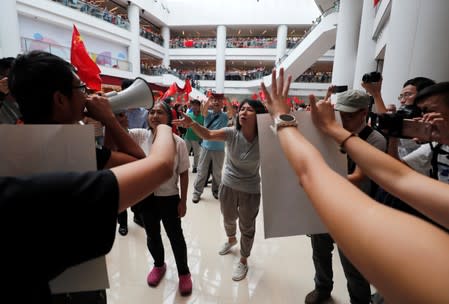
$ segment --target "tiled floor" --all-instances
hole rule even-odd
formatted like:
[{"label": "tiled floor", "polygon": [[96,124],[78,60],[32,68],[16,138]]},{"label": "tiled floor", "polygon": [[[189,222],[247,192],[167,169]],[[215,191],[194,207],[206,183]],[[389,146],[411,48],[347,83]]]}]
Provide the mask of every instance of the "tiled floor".
[{"label": "tiled floor", "polygon": [[[189,303],[304,303],[304,296],[314,288],[314,270],[311,253],[310,239],[304,236],[270,239],[264,239],[262,212],[258,215],[256,237],[249,263],[249,271],[245,280],[238,282],[231,281],[232,270],[239,258],[239,247],[235,246],[230,254],[223,256],[218,255],[218,251],[225,239],[225,235],[218,201],[213,198],[210,187],[206,187],[201,200],[197,205],[191,202],[192,183],[195,175],[190,173],[190,180],[187,215],[183,220],[183,229],[187,244],[189,263],[193,281],[193,291],[190,297],[181,297],[177,289],[178,280],[175,263],[169,242],[163,232],[163,237],[168,268],[164,278],[158,287],[153,288],[146,285],[146,276],[153,262],[146,246],[145,231],[132,221],[132,212],[128,211],[129,223],[129,234],[124,237],[118,234],[112,251],[107,255],[108,272],[111,288],[107,290],[108,304]],[[349,303],[349,297],[346,288],[346,282],[339,259],[337,250],[334,259],[334,289],[332,295],[335,303]]]}]

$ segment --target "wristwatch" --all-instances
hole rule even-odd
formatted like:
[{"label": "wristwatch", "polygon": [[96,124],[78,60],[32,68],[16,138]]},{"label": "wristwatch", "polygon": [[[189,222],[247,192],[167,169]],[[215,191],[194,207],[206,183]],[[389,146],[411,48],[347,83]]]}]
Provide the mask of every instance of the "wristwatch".
[{"label": "wristwatch", "polygon": [[297,123],[295,116],[290,114],[280,114],[274,118],[274,123],[271,127],[272,130],[275,135],[277,135],[277,131],[281,128],[288,127],[297,127],[298,124]]}]

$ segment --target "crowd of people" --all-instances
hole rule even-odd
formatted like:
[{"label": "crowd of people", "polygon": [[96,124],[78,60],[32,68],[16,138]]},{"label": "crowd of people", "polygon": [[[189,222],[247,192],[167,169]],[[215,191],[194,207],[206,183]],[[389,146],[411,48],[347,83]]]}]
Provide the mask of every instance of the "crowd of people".
[{"label": "crowd of people", "polygon": [[76,9],[82,12],[104,20],[108,22],[116,25],[125,29],[129,29],[130,25],[127,14],[118,14],[113,11],[108,10],[107,6],[101,6],[99,1],[87,0],[53,0],[53,1],[61,3],[66,6]]},{"label": "crowd of people", "polygon": [[[277,44],[277,38],[273,37],[228,37],[226,40],[226,48],[276,48]],[[216,48],[217,42],[215,37],[203,38],[186,38],[178,37],[170,39],[170,48]],[[302,37],[296,36],[287,37],[286,43],[288,48],[294,47],[301,38]]]},{"label": "crowd of people", "polygon": [[[63,59],[42,51],[35,51],[0,61],[1,119],[6,123],[18,123],[17,117],[24,124],[76,124],[87,116],[105,126],[104,143],[96,149],[97,171],[78,173],[58,172],[21,177],[0,177],[1,214],[20,214],[24,229],[4,234],[1,270],[8,279],[0,289],[5,297],[19,293],[26,302],[52,303],[48,282],[69,267],[105,254],[111,250],[120,213],[132,206],[146,233],[148,249],[153,259],[146,281],[152,287],[157,287],[167,270],[160,224],[164,225],[174,254],[181,296],[192,294],[192,282],[188,262],[188,252],[180,222],[187,213],[188,170],[191,166],[195,176],[192,203],[199,204],[210,174],[212,178],[211,192],[219,200],[226,240],[217,254],[228,255],[238,243],[241,254],[232,275],[232,280],[241,281],[247,276],[261,198],[260,171],[260,148],[258,139],[257,114],[269,112],[273,120],[273,131],[299,182],[329,233],[310,235],[315,269],[315,289],[306,296],[305,303],[322,303],[330,299],[333,285],[332,272],[332,251],[336,243],[347,280],[351,303],[371,303],[370,283],[378,290],[376,297],[394,303],[449,303],[447,289],[449,236],[448,173],[447,146],[449,142],[449,83],[418,77],[405,81],[398,98],[401,104],[394,116],[414,121],[416,131],[423,127],[431,132],[412,134],[403,143],[393,139],[402,134],[390,126],[376,124],[370,105],[375,104],[376,116],[391,115],[394,108],[384,104],[381,94],[382,81],[361,83],[366,91],[350,90],[338,95],[334,106],[330,99],[334,89],[330,86],[324,99],[319,101],[313,95],[309,96],[309,108],[313,123],[323,134],[333,139],[348,158],[347,176],[340,176],[329,167],[320,153],[303,135],[287,101],[292,78],[273,69],[270,91],[262,81],[261,88],[266,101],[245,100],[224,110],[224,94],[212,94],[205,103],[193,99],[188,110],[176,109],[168,100],[160,100],[150,109],[139,111],[139,115],[127,116],[127,112],[113,113],[107,98],[96,92],[91,92],[78,76],[75,69]],[[33,273],[33,282],[23,292],[23,273]],[[15,226],[17,218],[4,216],[3,225]],[[190,147],[195,155],[192,167],[189,159]],[[33,247],[33,260],[26,256]],[[337,111],[343,123],[336,122]],[[135,116],[142,120],[136,125]]]}]

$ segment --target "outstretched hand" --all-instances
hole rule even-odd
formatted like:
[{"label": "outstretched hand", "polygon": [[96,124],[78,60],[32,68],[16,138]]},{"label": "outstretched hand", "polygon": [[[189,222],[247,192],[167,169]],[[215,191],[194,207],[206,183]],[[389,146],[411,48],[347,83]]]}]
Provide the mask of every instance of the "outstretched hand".
[{"label": "outstretched hand", "polygon": [[279,77],[280,78],[276,79],[276,69],[273,69],[272,74],[272,88],[270,93],[263,82],[261,84],[261,88],[266,97],[266,104],[269,111],[272,117],[277,116],[281,114],[285,114],[290,112],[290,108],[287,103],[288,92],[292,78],[290,75],[287,80],[288,81],[284,81],[284,70],[282,67],[279,72]]},{"label": "outstretched hand", "polygon": [[191,126],[194,122],[191,117],[186,114],[187,113],[181,112],[180,113],[183,117],[179,119],[176,119],[172,120],[172,124],[176,126],[180,126],[184,128],[190,128]]},{"label": "outstretched hand", "polygon": [[315,95],[309,95],[309,101],[311,109],[312,120],[316,127],[320,129],[323,132],[327,134],[335,127],[339,126],[335,118],[334,106],[331,102],[330,97],[325,100],[321,100],[317,102]]}]

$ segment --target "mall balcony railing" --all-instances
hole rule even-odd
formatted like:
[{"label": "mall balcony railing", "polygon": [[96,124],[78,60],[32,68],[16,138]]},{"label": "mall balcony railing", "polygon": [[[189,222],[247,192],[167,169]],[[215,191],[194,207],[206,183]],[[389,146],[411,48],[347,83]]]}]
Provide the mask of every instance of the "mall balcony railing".
[{"label": "mall balcony railing", "polygon": [[[226,41],[226,48],[277,48],[277,38],[267,37],[263,37],[259,38],[255,37],[248,37],[244,38],[238,37],[229,37]],[[170,48],[216,48],[216,39],[214,36],[209,38],[194,38],[190,39],[182,38],[175,38],[170,41]],[[295,41],[301,37],[290,37],[287,41],[287,48],[293,47],[296,44],[292,41]]]},{"label": "mall balcony railing", "polygon": [[146,30],[145,28],[141,27],[140,30],[140,36],[147,39],[152,41],[159,45],[163,46],[163,38],[159,35],[150,31]]},{"label": "mall balcony railing", "polygon": [[[39,50],[47,52],[58,56],[70,62],[71,48],[50,43],[44,41],[21,37],[21,48],[23,52],[29,52],[35,50]],[[94,53],[90,52],[89,55],[94,61],[97,65],[106,67],[113,68],[125,71],[132,71],[132,67],[131,62],[124,60],[101,54]]]},{"label": "mall balcony railing", "polygon": [[90,3],[80,0],[52,0],[53,2],[57,2],[70,8],[78,10],[83,13],[88,14],[97,18],[102,19],[107,22],[111,23],[125,29],[129,30],[130,24],[128,20],[119,15],[112,13],[106,9]]}]

